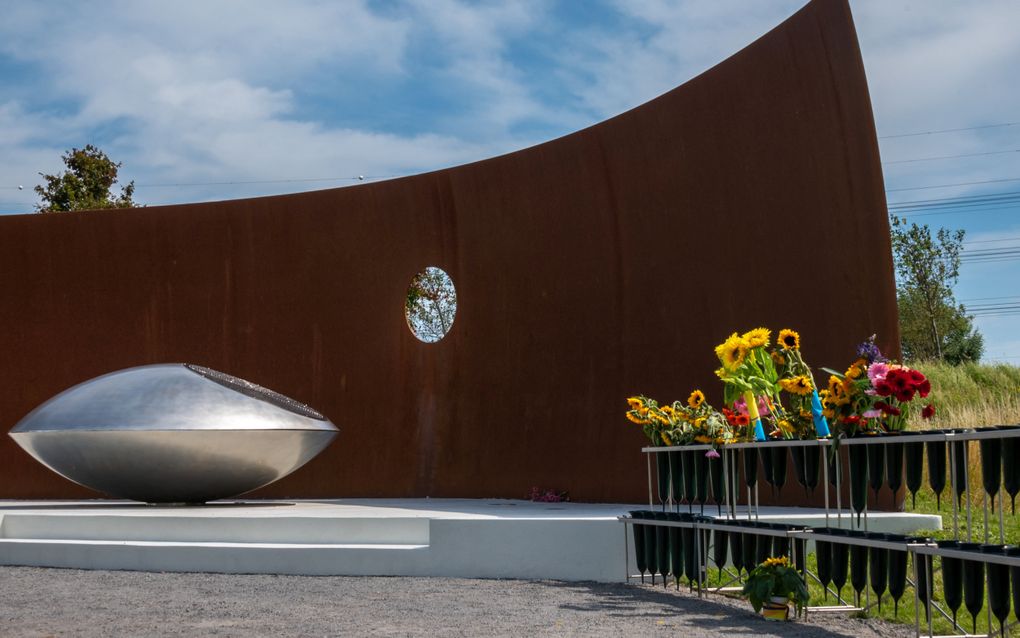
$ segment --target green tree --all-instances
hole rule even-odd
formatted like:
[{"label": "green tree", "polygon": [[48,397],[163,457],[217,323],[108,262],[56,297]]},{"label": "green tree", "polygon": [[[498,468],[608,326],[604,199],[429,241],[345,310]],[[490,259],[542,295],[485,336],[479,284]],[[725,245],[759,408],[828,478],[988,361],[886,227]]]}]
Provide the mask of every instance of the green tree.
[{"label": "green tree", "polygon": [[955,364],[979,360],[983,352],[983,336],[974,328],[972,316],[967,315],[964,306],[956,302],[952,289],[958,278],[964,231],[939,228],[934,237],[929,226],[909,223],[902,218],[891,216],[891,235],[897,278],[897,297],[900,319],[901,344],[904,356],[908,360],[936,359]]},{"label": "green tree", "polygon": [[405,301],[405,315],[409,326],[414,334],[421,340],[428,343],[437,342],[447,334],[452,326],[457,308],[457,297],[453,283],[448,274],[440,268],[430,266],[413,278],[408,290]]},{"label": "green tree", "polygon": [[122,187],[119,196],[115,197],[110,191],[116,183],[121,163],[114,163],[103,151],[90,144],[81,149],[73,148],[61,157],[68,170],[57,175],[40,174],[46,182],[45,186],[36,186],[34,190],[43,201],[35,206],[38,212],[57,212],[117,208],[131,208],[137,206],[132,199],[135,187],[133,181]]}]

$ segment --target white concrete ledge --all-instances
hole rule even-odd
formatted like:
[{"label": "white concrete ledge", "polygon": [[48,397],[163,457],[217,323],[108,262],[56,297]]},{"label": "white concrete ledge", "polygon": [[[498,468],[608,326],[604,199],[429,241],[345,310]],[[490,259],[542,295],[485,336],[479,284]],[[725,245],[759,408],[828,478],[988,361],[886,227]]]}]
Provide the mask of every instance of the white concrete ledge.
[{"label": "white concrete ledge", "polygon": [[[317,575],[385,575],[619,581],[625,577],[624,527],[616,517],[647,506],[460,499],[347,499],[331,501],[241,501],[191,507],[153,507],[118,501],[37,502],[0,501],[0,564],[119,570]],[[936,527],[940,518],[899,513],[873,513],[868,517],[871,530],[905,532]],[[761,520],[824,526],[824,511],[795,508],[762,508]],[[843,515],[843,527],[849,526],[848,516]]]}]

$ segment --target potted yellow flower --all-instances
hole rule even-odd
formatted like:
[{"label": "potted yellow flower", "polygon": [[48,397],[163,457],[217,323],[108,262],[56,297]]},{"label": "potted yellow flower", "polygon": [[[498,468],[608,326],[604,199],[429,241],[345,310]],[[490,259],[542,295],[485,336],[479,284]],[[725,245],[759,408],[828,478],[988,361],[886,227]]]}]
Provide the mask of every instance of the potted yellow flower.
[{"label": "potted yellow flower", "polygon": [[789,602],[794,602],[798,617],[809,601],[808,591],[800,575],[789,563],[789,559],[785,556],[777,558],[768,558],[750,572],[742,592],[747,596],[756,612],[760,612],[768,620],[789,620]]}]

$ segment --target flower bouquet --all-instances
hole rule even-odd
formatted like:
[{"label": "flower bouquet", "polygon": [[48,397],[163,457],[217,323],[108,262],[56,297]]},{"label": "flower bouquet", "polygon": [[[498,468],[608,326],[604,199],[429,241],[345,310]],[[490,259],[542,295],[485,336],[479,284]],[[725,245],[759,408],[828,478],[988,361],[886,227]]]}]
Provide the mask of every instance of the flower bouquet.
[{"label": "flower bouquet", "polygon": [[[890,361],[883,356],[875,343],[874,335],[858,347],[858,357],[843,374],[824,368],[830,375],[827,389],[821,392],[824,415],[836,420],[837,428],[848,437],[861,433],[898,432],[906,428],[909,412],[909,403],[917,397],[927,398],[931,390],[930,381],[919,371]],[[934,415],[935,407],[930,403],[921,410],[921,417],[927,419]]]},{"label": "flower bouquet", "polygon": [[[782,428],[789,423],[771,409],[778,401],[778,375],[774,363],[767,350],[771,333],[767,328],[757,328],[740,335],[734,333],[714,349],[722,367],[715,372],[724,383],[724,402],[739,412],[746,411],[749,429],[748,440],[765,441],[765,433],[762,417],[768,417],[767,422],[771,425],[769,434],[789,439],[792,434]],[[760,402],[770,410],[764,416],[759,408]]]}]

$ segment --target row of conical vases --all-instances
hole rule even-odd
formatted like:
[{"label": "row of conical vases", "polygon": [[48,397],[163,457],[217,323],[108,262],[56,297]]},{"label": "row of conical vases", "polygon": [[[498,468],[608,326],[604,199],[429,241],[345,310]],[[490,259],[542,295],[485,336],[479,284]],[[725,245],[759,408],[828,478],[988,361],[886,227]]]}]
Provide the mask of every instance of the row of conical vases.
[{"label": "row of conical vases", "polygon": [[[937,507],[941,508],[942,495],[948,485],[955,484],[955,497],[959,500],[967,489],[967,459],[970,441],[943,441],[911,442],[910,437],[928,432],[904,432],[883,436],[881,442],[864,445],[848,445],[849,476],[844,479],[850,482],[852,508],[860,515],[865,506],[868,486],[874,491],[877,498],[882,487],[887,486],[894,495],[904,484],[912,497],[912,507],[916,500],[916,493],[922,488],[924,456],[928,458],[928,483],[937,500]],[[1002,488],[1010,495],[1015,513],[1015,499],[1020,490],[1020,437],[979,439],[982,474],[982,486],[993,502]],[[1001,428],[979,428],[985,430]],[[951,457],[956,463],[950,464]]]},{"label": "row of conical vases", "polygon": [[[721,458],[708,458],[702,450],[692,451],[657,452],[657,482],[659,500],[663,505],[670,500],[676,505],[686,503],[691,511],[696,503],[702,509],[709,500],[709,494],[711,490],[711,501],[719,507],[725,502],[724,464]],[[759,458],[765,479],[775,490],[781,490],[786,484],[789,458],[792,454],[794,470],[798,481],[807,492],[814,492],[818,484],[821,452],[820,447],[788,446],[777,444],[768,444],[762,449],[742,449],[745,483],[750,488],[755,487],[758,479]],[[729,469],[731,476],[729,485],[735,485],[739,469],[735,463]]]},{"label": "row of conical vases", "polygon": [[[764,535],[762,531],[787,531],[804,527],[740,520],[719,520],[687,513],[658,512],[647,510],[630,511],[631,517],[636,520],[711,523],[733,527],[732,531],[712,530],[696,542],[694,528],[636,523],[632,526],[636,564],[643,581],[646,573],[650,575],[653,585],[658,574],[665,587],[671,578],[679,589],[680,579],[685,577],[692,588],[699,578],[704,582],[705,574],[701,570],[710,555],[717,568],[730,564],[739,573],[749,571],[769,557],[790,556],[791,542],[788,537]],[[798,546],[795,555],[798,568],[803,572],[806,542],[802,540],[793,540]]]},{"label": "row of conical vases", "polygon": [[687,504],[691,513],[695,504],[699,505],[702,512],[709,501],[709,495],[711,487],[711,499],[721,511],[721,506],[725,502],[723,472],[723,463],[721,458],[708,458],[703,450],[660,452],[656,454],[659,499],[665,509],[666,502],[671,500],[678,509],[681,503]]},{"label": "row of conical vases", "polygon": [[1010,611],[1011,589],[1014,619],[1020,621],[1020,568],[986,562],[982,559],[987,555],[1001,555],[1020,557],[1020,547],[1016,546],[972,543],[949,540],[938,541],[938,547],[975,553],[974,560],[941,557],[944,603],[951,611],[955,625],[961,604],[968,610],[972,620],[972,634],[977,632],[977,620],[985,601],[985,587],[987,570],[988,594],[987,598],[990,611],[998,621],[1002,632]]},{"label": "row of conical vases", "polygon": [[[859,518],[866,506],[868,488],[874,491],[876,499],[883,487],[888,487],[893,497],[904,485],[911,493],[913,502],[922,486],[924,458],[928,457],[928,483],[941,509],[942,494],[955,477],[955,497],[960,500],[966,489],[968,441],[943,441],[911,442],[909,438],[923,432],[902,432],[883,436],[879,441],[865,445],[847,445],[848,465],[838,480],[850,484],[851,505]],[[708,502],[710,484],[713,501],[720,507],[724,500],[722,459],[709,459],[700,451],[658,452],[658,493],[663,504],[671,497],[674,503],[699,504],[702,508]],[[784,445],[780,442],[762,444],[760,449],[742,449],[745,484],[750,488],[756,487],[760,462],[765,480],[777,491],[785,487],[790,457],[798,481],[807,493],[815,490],[819,481],[821,447]],[[1016,497],[1020,492],[1020,437],[979,440],[983,487],[993,502],[1002,487],[1010,497],[1014,514]],[[828,475],[830,484],[837,484],[836,454],[825,449],[829,464]],[[950,478],[949,445],[953,450],[955,474]],[[730,468],[735,483],[737,466]],[[982,430],[1011,428],[1015,426],[1001,426]]]},{"label": "row of conical vases", "polygon": [[[891,534],[834,528],[815,528],[814,533],[829,535],[836,538],[824,541],[816,540],[817,575],[823,586],[827,599],[829,583],[833,584],[840,600],[848,578],[859,605],[861,596],[870,581],[871,589],[876,595],[879,609],[881,609],[882,598],[887,591],[893,597],[895,609],[905,590],[907,582],[908,554],[906,550],[901,551],[846,543],[839,541],[841,537],[898,543],[921,542],[928,539]],[[927,595],[928,585],[931,581],[929,570],[919,570],[918,594],[923,600]]]}]

